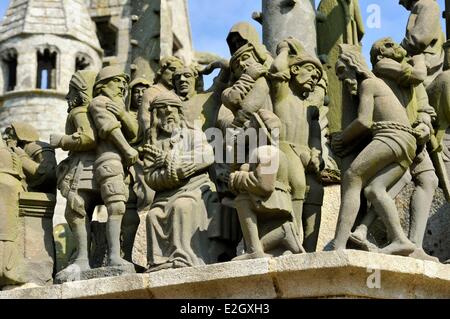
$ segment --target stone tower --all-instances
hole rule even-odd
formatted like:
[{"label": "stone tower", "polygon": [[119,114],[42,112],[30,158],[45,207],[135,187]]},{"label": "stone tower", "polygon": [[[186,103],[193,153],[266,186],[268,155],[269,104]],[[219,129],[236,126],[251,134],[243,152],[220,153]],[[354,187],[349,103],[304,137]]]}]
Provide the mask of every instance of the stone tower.
[{"label": "stone tower", "polygon": [[132,76],[143,76],[151,80],[158,67],[160,58],[171,55],[177,55],[187,63],[192,62],[193,50],[187,0],[87,0],[91,16],[97,27],[97,33],[101,46],[105,52],[103,60],[104,65],[115,64],[121,65],[125,71],[131,73]]},{"label": "stone tower", "polygon": [[102,51],[95,32],[95,26],[90,17],[86,5],[86,0],[11,0],[5,17],[0,27],[0,100],[0,129],[2,130],[13,121],[27,121],[39,130],[42,140],[48,140],[51,133],[63,133],[67,114],[67,105],[65,100],[71,75],[77,70],[89,68],[97,69],[101,67]]}]

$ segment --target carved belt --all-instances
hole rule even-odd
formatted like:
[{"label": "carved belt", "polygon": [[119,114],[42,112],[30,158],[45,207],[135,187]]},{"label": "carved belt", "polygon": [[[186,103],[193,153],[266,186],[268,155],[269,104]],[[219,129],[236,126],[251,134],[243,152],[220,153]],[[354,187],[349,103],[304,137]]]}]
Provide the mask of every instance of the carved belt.
[{"label": "carved belt", "polygon": [[403,124],[397,122],[387,121],[384,121],[380,122],[376,122],[372,125],[371,130],[374,132],[384,129],[391,129],[403,131],[408,133],[412,135],[416,138],[420,138],[421,134],[420,132],[410,127]]}]

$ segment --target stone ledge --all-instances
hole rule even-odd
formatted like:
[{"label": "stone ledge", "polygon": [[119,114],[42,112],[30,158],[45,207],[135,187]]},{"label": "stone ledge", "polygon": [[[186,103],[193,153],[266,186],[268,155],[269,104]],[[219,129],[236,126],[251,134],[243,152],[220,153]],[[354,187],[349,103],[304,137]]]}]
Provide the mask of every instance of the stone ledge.
[{"label": "stone ledge", "polygon": [[[0,299],[13,298],[48,298],[59,299],[82,298],[172,298],[182,299],[213,298],[320,298],[342,297],[359,298],[450,298],[450,266],[437,263],[396,256],[389,256],[358,251],[347,250],[339,252],[321,252],[309,254],[287,256],[276,258],[224,263],[199,267],[167,270],[148,274],[139,274],[74,282],[45,287],[12,290],[0,292]],[[367,282],[378,277],[380,288],[369,288]]]}]

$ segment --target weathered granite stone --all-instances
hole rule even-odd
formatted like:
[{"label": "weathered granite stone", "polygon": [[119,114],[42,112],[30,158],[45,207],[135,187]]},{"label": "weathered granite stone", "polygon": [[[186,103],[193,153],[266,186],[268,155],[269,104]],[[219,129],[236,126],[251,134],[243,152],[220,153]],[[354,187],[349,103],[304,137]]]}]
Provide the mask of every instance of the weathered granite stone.
[{"label": "weathered granite stone", "polygon": [[59,284],[67,282],[86,280],[98,278],[110,277],[114,277],[123,275],[133,273],[135,272],[134,268],[131,264],[126,266],[115,266],[95,268],[87,270],[82,271],[62,272],[58,273],[55,278],[55,284]]},{"label": "weathered granite stone", "polygon": [[337,252],[322,252],[235,262],[188,268],[167,270],[148,274],[140,274],[67,283],[48,287],[21,289],[0,292],[0,299],[13,298],[51,298],[55,299],[88,298],[92,299],[103,298],[188,298],[192,299],[203,298],[317,298],[409,298],[413,299],[428,298],[450,298],[450,266],[404,257],[383,255],[351,250],[344,250]]}]

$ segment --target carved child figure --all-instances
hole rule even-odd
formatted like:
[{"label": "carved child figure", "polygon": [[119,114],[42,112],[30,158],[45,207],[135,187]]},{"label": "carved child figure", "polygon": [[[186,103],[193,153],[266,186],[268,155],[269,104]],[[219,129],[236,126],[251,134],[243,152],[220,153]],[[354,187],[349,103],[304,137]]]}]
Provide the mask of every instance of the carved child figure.
[{"label": "carved child figure", "polygon": [[360,191],[364,190],[365,196],[385,223],[390,241],[389,245],[379,251],[386,254],[409,255],[415,250],[415,245],[404,234],[394,200],[388,195],[387,190],[400,179],[413,162],[417,146],[416,138],[419,134],[412,128],[405,109],[392,91],[383,80],[377,78],[368,68],[358,48],[350,45],[341,45],[342,52],[336,65],[336,72],[339,78],[348,88],[352,94],[359,95],[358,117],[341,133],[334,135],[332,142],[332,148],[339,154],[343,153],[346,147],[362,137],[373,134],[372,140],[355,159],[348,170],[344,174],[342,182],[342,199],[335,236],[332,245],[335,250],[345,249],[361,203]]}]

